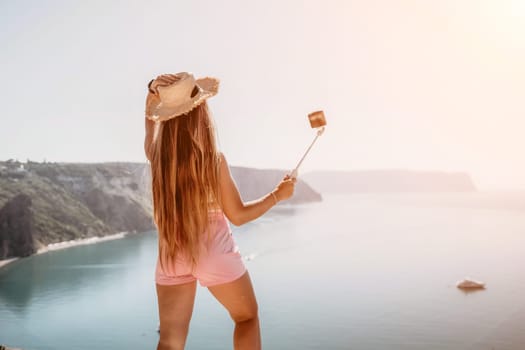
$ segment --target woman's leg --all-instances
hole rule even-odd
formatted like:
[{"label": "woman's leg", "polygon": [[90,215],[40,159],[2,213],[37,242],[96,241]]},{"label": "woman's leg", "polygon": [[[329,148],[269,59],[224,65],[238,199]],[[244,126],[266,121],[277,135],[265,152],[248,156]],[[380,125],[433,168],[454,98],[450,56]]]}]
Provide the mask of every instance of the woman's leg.
[{"label": "woman's leg", "polygon": [[156,350],[180,350],[184,349],[194,304],[196,289],[196,280],[188,283],[177,285],[162,285],[156,284],[160,323],[160,339]]},{"label": "woman's leg", "polygon": [[250,278],[247,271],[242,277],[232,282],[214,286],[208,288],[214,296],[227,310],[235,323],[234,338],[234,350],[240,350],[244,349],[251,350],[261,350],[261,340],[258,315],[258,308],[257,303]]}]

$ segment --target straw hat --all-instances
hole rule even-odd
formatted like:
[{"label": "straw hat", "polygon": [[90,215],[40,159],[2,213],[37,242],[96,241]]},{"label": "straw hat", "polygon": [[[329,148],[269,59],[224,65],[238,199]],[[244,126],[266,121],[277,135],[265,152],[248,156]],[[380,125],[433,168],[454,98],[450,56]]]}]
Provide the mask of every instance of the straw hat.
[{"label": "straw hat", "polygon": [[217,94],[218,90],[219,80],[211,77],[207,77],[199,79],[195,79],[192,73],[185,72],[173,74],[168,74],[160,75],[148,84],[149,92],[156,96],[147,102],[145,114],[148,119],[155,121],[164,121],[187,113],[202,103],[208,98]]}]

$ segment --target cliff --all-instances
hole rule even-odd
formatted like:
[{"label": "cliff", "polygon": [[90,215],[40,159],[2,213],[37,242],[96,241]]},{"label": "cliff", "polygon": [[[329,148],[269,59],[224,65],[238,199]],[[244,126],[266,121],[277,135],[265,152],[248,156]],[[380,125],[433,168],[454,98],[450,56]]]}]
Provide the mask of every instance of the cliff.
[{"label": "cliff", "polygon": [[472,192],[477,190],[469,174],[460,172],[419,171],[401,170],[369,170],[367,171],[318,171],[306,173],[303,177],[314,189],[323,193],[378,193],[401,192]]},{"label": "cliff", "polygon": [[[149,164],[116,162],[112,163],[45,163],[31,162],[23,163],[10,160],[0,164],[0,213],[3,213],[4,223],[9,222],[7,230],[0,231],[0,238],[7,248],[0,250],[0,259],[15,256],[24,256],[47,244],[76,239],[107,235],[123,231],[132,232],[142,232],[155,229],[152,213]],[[254,199],[272,190],[284,175],[286,171],[231,167],[232,174],[244,200]],[[295,198],[288,202],[297,203],[321,200],[321,196],[303,182],[298,180]],[[30,228],[22,221],[31,214]],[[21,194],[26,196],[16,197]]]},{"label": "cliff", "polygon": [[33,237],[33,214],[31,210],[31,198],[27,195],[23,194],[19,194],[7,202],[0,210],[0,259],[2,259],[19,256],[28,256],[36,252]]},{"label": "cliff", "polygon": [[0,208],[4,207],[11,200],[19,194],[26,194],[31,200],[31,210],[33,214],[33,228],[32,232],[35,246],[37,249],[50,243],[94,236],[102,236],[112,232],[111,228],[93,214],[89,207],[61,185],[54,182],[45,176],[41,176],[34,171],[25,169],[22,171],[18,171],[16,177],[6,172],[0,172]]}]

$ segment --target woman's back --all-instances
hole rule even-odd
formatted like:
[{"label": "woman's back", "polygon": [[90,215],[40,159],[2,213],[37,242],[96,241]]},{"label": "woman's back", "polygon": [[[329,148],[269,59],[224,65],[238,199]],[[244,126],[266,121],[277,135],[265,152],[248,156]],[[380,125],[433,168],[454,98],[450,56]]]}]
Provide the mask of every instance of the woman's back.
[{"label": "woman's back", "polygon": [[160,75],[148,85],[149,91],[146,103],[146,124],[145,151],[151,164],[154,219],[159,235],[159,252],[155,273],[160,322],[160,339],[157,349],[180,349],[184,347],[193,308],[197,279],[202,286],[206,286],[218,301],[227,309],[235,323],[234,348],[256,350],[261,348],[257,303],[249,275],[233,237],[229,221],[235,225],[241,225],[262,215],[278,202],[292,196],[295,180],[286,176],[275,189],[258,199],[248,202],[243,202],[229,169],[225,156],[217,150],[213,126],[205,100],[218,92],[218,80],[213,78],[194,79],[192,74],[184,73]]}]

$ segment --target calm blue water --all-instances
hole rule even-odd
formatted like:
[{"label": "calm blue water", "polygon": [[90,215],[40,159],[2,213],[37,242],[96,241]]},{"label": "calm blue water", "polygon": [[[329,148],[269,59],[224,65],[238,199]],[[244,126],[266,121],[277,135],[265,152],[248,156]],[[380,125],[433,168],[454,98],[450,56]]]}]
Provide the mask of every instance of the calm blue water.
[{"label": "calm blue water", "polygon": [[[273,349],[525,349],[525,210],[506,210],[516,204],[516,198],[507,203],[499,197],[493,200],[490,194],[446,194],[396,195],[327,195],[322,203],[274,209],[258,221],[239,228],[232,226],[236,240],[243,254],[254,257],[247,264],[258,297],[264,348]],[[158,319],[153,276],[155,264],[157,239],[154,231],[113,241],[48,253],[20,260],[0,270],[0,343],[31,350],[62,349],[154,349],[158,339],[157,329]],[[231,349],[233,326],[226,312],[213,298],[205,288],[199,287],[186,349]],[[455,288],[455,282],[467,276],[485,281],[488,288],[484,291],[466,294]]]}]

